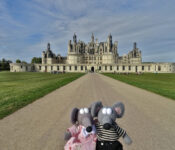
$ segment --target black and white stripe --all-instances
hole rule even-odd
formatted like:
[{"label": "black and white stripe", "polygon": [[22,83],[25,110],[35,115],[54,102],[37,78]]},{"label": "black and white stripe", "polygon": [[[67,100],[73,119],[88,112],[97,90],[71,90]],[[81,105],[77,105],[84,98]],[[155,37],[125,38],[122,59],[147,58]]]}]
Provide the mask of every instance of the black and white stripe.
[{"label": "black and white stripe", "polygon": [[99,141],[117,141],[120,137],[125,135],[127,133],[115,123],[114,123],[110,129],[108,130],[107,130],[102,127],[104,126],[98,123],[100,122],[98,122],[95,124],[97,132],[97,137]]}]

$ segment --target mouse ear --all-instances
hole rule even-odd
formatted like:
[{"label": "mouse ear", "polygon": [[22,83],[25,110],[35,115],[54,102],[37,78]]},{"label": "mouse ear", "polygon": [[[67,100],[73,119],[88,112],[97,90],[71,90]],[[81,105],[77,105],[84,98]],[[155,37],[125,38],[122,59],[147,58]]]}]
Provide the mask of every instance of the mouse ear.
[{"label": "mouse ear", "polygon": [[118,118],[121,118],[124,114],[125,108],[124,104],[121,102],[119,102],[113,105],[113,109],[116,114],[117,119]]},{"label": "mouse ear", "polygon": [[91,107],[90,111],[91,109],[91,113],[92,117],[97,117],[98,113],[103,106],[101,101],[96,101],[98,102],[94,102],[91,106],[90,109]]},{"label": "mouse ear", "polygon": [[72,112],[71,113],[71,122],[72,124],[76,124],[76,123],[78,120],[78,115],[79,109],[77,108],[73,108]]}]

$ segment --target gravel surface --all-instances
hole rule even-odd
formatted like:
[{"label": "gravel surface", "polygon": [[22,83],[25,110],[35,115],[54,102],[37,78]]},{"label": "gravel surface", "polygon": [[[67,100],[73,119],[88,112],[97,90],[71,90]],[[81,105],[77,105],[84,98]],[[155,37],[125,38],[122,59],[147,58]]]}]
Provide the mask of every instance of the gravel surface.
[{"label": "gravel surface", "polygon": [[87,107],[94,101],[101,100],[104,105],[112,106],[115,102],[122,101],[125,105],[125,114],[123,118],[117,120],[118,124],[127,131],[128,135],[132,138],[133,142],[130,146],[124,145],[122,137],[120,140],[124,146],[124,150],[175,150],[175,101],[169,99],[141,89],[126,84],[102,75],[94,73],[90,73],[53,92],[41,98],[0,121],[0,150],[63,150],[65,142],[63,140],[64,131],[70,126],[70,113],[73,107]]}]

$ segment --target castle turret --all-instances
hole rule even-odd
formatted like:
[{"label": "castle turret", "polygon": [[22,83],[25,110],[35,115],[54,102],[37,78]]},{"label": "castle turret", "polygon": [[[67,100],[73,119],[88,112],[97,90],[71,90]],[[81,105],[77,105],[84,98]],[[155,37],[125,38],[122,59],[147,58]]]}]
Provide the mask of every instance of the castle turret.
[{"label": "castle turret", "polygon": [[77,37],[75,33],[74,33],[73,37],[73,41],[76,45],[77,41]]},{"label": "castle turret", "polygon": [[42,64],[46,64],[46,55],[44,50],[42,53]]},{"label": "castle turret", "polygon": [[91,38],[91,42],[95,43],[94,42],[94,36],[92,32]]},{"label": "castle turret", "polygon": [[68,47],[68,53],[72,51],[72,47],[71,40],[69,40]]},{"label": "castle turret", "polygon": [[107,43],[108,43],[107,51],[110,52],[112,51],[112,37],[111,32],[108,37]]},{"label": "castle turret", "polygon": [[96,46],[98,43],[98,39],[96,37]]},{"label": "castle turret", "polygon": [[48,43],[47,46],[47,51],[50,51],[50,43]]},{"label": "castle turret", "polygon": [[42,52],[42,64],[46,64],[47,62],[47,58],[50,57],[51,50],[50,47],[50,43],[47,44],[47,49],[46,50]]},{"label": "castle turret", "polygon": [[118,50],[117,52],[118,48],[118,43],[119,42],[115,41],[113,47],[113,53],[117,54],[118,56]]},{"label": "castle turret", "polygon": [[133,48],[133,57],[140,57],[140,54],[137,47],[137,43],[135,42],[134,41]]},{"label": "castle turret", "polygon": [[50,43],[47,44],[47,48],[46,52],[47,58],[49,58],[53,57],[52,52],[50,47]]},{"label": "castle turret", "polygon": [[133,50],[128,53],[128,63],[135,64],[141,63],[142,61],[141,51],[140,51],[138,47],[137,49],[137,44],[135,41],[133,44]]},{"label": "castle turret", "polygon": [[133,47],[134,50],[137,49],[137,44],[138,43],[134,42]]},{"label": "castle turret", "polygon": [[73,39],[73,52],[76,52],[77,39],[77,37],[75,33],[74,32]]}]

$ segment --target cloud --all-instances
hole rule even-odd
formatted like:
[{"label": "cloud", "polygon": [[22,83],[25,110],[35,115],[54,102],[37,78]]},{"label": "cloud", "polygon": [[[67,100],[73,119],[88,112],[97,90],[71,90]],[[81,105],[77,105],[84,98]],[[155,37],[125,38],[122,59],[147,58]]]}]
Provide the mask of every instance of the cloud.
[{"label": "cloud", "polygon": [[174,55],[175,57],[175,37],[174,28],[175,24],[174,11],[173,7],[175,3],[174,1],[157,0],[149,1],[145,0],[141,1],[137,0],[91,0],[33,0],[29,1],[25,0],[18,0],[9,2],[4,0],[0,0],[0,46],[1,58],[5,57],[14,60],[18,58],[23,59],[29,62],[33,56],[41,56],[41,52],[46,48],[47,42],[51,42],[51,48],[56,54],[60,53],[65,56],[67,53],[67,46],[68,40],[72,39],[73,32],[77,33],[78,38],[86,42],[90,41],[90,37],[92,32],[94,33],[96,38],[100,41],[106,41],[107,37],[110,32],[113,36],[113,40],[117,40],[119,43],[119,54],[122,55],[132,49],[132,43],[136,41],[139,47],[142,51],[144,61],[175,61]]}]

